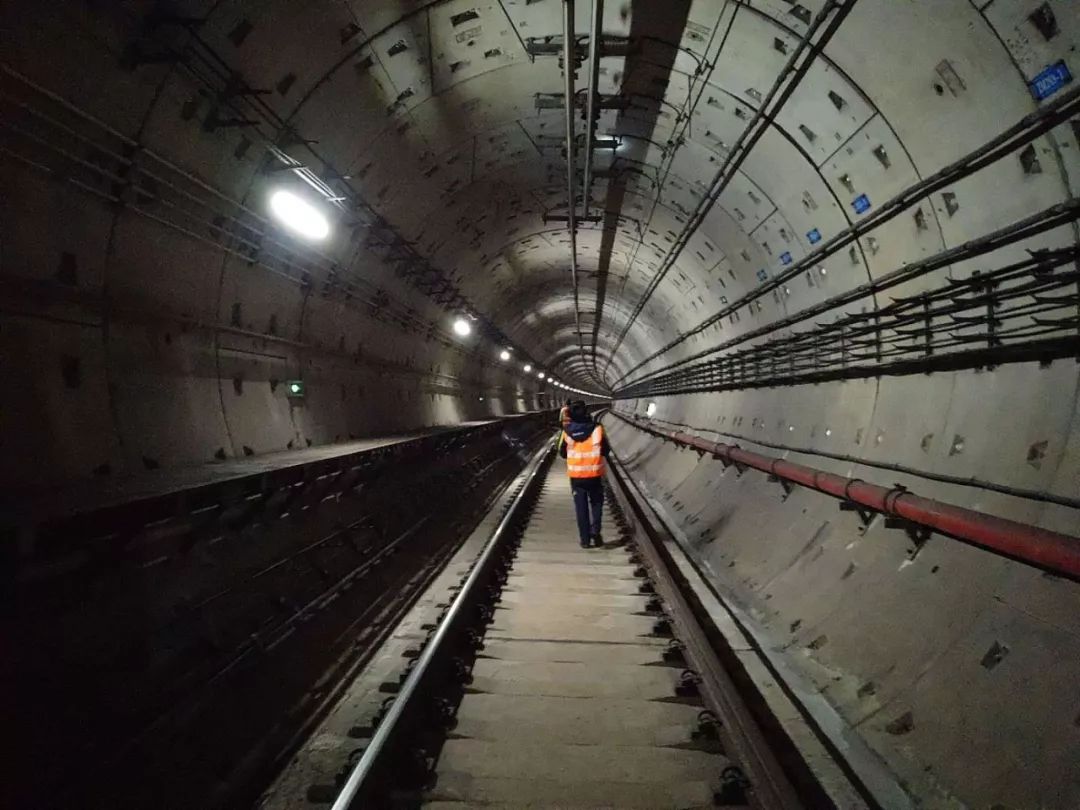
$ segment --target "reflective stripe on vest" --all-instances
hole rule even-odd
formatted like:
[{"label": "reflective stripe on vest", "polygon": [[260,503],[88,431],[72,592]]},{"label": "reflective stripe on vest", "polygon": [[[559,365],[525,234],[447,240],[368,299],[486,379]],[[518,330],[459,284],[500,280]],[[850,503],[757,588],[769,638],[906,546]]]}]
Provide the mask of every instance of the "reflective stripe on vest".
[{"label": "reflective stripe on vest", "polygon": [[603,434],[602,427],[598,425],[587,439],[580,441],[576,441],[567,434],[563,434],[567,445],[567,465],[568,473],[571,478],[597,478],[602,476],[604,471],[604,461],[601,453],[602,449]]}]

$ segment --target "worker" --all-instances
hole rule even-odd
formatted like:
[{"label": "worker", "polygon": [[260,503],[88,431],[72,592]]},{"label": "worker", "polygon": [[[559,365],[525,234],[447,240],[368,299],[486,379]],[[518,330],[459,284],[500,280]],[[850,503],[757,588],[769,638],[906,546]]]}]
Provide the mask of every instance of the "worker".
[{"label": "worker", "polygon": [[570,421],[563,433],[559,455],[567,460],[567,466],[576,513],[580,544],[585,549],[602,547],[601,524],[604,495],[603,484],[604,460],[611,450],[603,428],[592,420],[583,401],[575,401],[570,406]]},{"label": "worker", "polygon": [[564,406],[560,409],[559,416],[560,431],[556,446],[560,453],[562,448],[564,432],[571,421],[570,414],[572,401],[568,397]]},{"label": "worker", "polygon": [[559,413],[560,426],[564,431],[570,423],[571,419],[571,409],[572,401],[568,398]]}]

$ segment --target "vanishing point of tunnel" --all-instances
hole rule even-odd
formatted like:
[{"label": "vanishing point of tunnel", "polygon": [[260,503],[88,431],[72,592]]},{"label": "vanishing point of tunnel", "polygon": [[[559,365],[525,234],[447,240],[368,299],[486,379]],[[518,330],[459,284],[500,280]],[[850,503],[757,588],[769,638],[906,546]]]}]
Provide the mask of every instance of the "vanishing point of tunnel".
[{"label": "vanishing point of tunnel", "polygon": [[158,808],[946,808],[1073,810],[1080,807],[1080,210],[1080,4],[1060,0],[0,0],[0,723],[5,737],[0,807],[16,810]]}]

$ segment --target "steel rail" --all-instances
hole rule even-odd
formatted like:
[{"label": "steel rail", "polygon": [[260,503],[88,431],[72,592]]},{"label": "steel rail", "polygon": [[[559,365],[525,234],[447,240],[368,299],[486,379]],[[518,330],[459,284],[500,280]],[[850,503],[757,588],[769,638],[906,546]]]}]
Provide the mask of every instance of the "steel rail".
[{"label": "steel rail", "polygon": [[608,467],[607,477],[612,484],[611,489],[622,512],[634,515],[636,526],[631,538],[659,596],[664,600],[667,615],[676,629],[674,634],[682,643],[687,662],[700,679],[698,686],[705,704],[717,717],[719,735],[725,750],[740,766],[748,778],[750,806],[764,810],[798,810],[805,806],[732,677],[726,670],[662,556],[656,529],[634,495],[628,482],[630,478],[615,459]]},{"label": "steel rail", "polygon": [[446,612],[430,640],[424,648],[389,709],[346,780],[330,810],[345,810],[362,805],[356,803],[373,791],[397,738],[406,724],[406,713],[423,694],[423,686],[436,667],[436,658],[444,653],[453,634],[457,633],[469,607],[497,563],[497,550],[505,542],[539,484],[554,453],[554,445],[546,441],[544,447],[536,452],[521,476],[523,483]]},{"label": "steel rail", "polygon": [[917,495],[899,486],[889,488],[743,449],[736,445],[709,441],[690,434],[662,430],[613,411],[614,416],[641,431],[739,468],[754,468],[772,477],[829,495],[855,507],[899,519],[906,525],[929,530],[966,542],[1017,561],[1080,582],[1080,538]]}]

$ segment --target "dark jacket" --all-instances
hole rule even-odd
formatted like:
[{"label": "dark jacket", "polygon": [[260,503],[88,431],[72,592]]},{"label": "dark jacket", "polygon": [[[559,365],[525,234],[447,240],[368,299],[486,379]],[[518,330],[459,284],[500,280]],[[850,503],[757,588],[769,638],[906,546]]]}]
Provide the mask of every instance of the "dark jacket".
[{"label": "dark jacket", "polygon": [[[574,421],[569,424],[565,431],[574,441],[581,441],[587,439],[597,425],[597,424],[589,418],[588,421]],[[601,456],[607,457],[610,450],[606,429],[602,435]],[[566,458],[567,454],[567,443],[564,441],[560,444],[559,453],[562,458]]]}]

